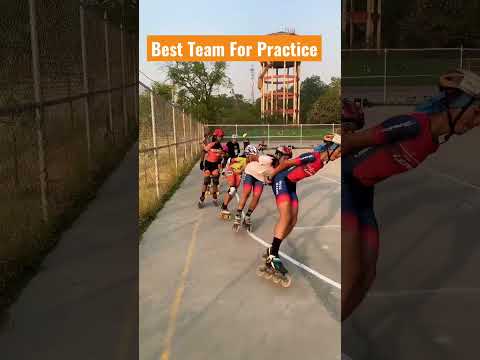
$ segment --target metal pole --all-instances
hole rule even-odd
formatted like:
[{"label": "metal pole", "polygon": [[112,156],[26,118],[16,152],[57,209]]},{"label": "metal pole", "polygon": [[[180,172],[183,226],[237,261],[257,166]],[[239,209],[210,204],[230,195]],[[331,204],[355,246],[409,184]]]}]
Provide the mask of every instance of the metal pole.
[{"label": "metal pole", "polygon": [[381,35],[382,17],[382,0],[378,0],[378,13],[377,32],[377,49],[380,49],[381,45]]},{"label": "metal pole", "polygon": [[183,134],[184,152],[184,157],[185,161],[187,157],[187,151],[186,134],[185,118],[185,114],[183,108],[182,110],[182,116]]},{"label": "metal pole", "polygon": [[273,114],[274,109],[273,104],[274,104],[274,100],[273,95],[274,97],[274,93],[273,88],[274,90],[273,81],[273,70],[272,73],[270,76],[270,85],[272,86],[269,86],[271,95],[270,96],[270,115],[273,119],[274,112]]},{"label": "metal pole", "polygon": [[80,15],[81,49],[82,56],[83,88],[84,93],[88,95],[84,99],[85,123],[86,134],[87,152],[87,166],[89,177],[91,174],[92,167],[91,160],[91,141],[89,111],[89,100],[90,96],[88,94],[89,92],[87,67],[87,55],[85,33],[85,17],[83,3],[80,6]]},{"label": "metal pole", "polygon": [[303,142],[303,126],[304,125],[300,124],[300,143],[302,146]]},{"label": "metal pole", "polygon": [[384,104],[386,104],[387,100],[386,91],[387,73],[387,53],[388,51],[386,47],[384,50],[384,90]]},{"label": "metal pole", "polygon": [[[178,174],[178,166],[177,147],[177,138],[176,133],[175,114],[175,105],[172,105],[172,114],[173,132],[174,152],[175,166],[176,174]],[[173,88],[172,91],[173,93]],[[173,100],[173,95],[172,98]]]},{"label": "metal pole", "polygon": [[463,43],[460,48],[460,69],[464,68],[463,67]]},{"label": "metal pole", "polygon": [[268,122],[267,127],[267,147],[270,147],[270,125]]},{"label": "metal pole", "polygon": [[286,105],[286,61],[284,61],[283,78],[283,103],[282,116],[283,122],[285,122],[286,112],[285,113]]},{"label": "metal pole", "polygon": [[154,157],[155,179],[156,190],[157,200],[160,198],[159,187],[159,182],[158,165],[157,156],[156,145],[157,147],[156,140],[156,128],[154,100],[153,92],[151,91],[150,90],[151,110],[151,119],[152,137]]},{"label": "metal pole", "polygon": [[188,114],[189,122],[189,132],[190,150],[190,155],[192,159],[193,157],[193,142],[192,125],[191,114]]},{"label": "metal pole", "polygon": [[294,76],[294,91],[293,110],[293,114],[292,123],[294,123],[294,125],[297,121],[297,90],[298,92],[297,85],[297,63],[295,60],[294,65],[294,70],[293,68]]},{"label": "metal pole", "polygon": [[[107,11],[104,11],[104,31],[105,45],[106,67],[107,85],[110,90],[112,87],[111,80],[110,65],[109,42],[108,22]],[[114,139],[113,120],[112,100],[112,96],[111,91],[108,91],[107,96],[108,109],[109,123],[109,130],[111,133],[113,139]]]},{"label": "metal pole", "polygon": [[297,69],[298,75],[298,108],[297,123],[300,124],[300,120],[301,100],[301,89],[300,72],[300,64],[298,64],[298,71]]},{"label": "metal pole", "polygon": [[128,120],[127,111],[126,98],[125,87],[126,83],[125,76],[125,56],[124,51],[125,53],[124,44],[124,28],[123,24],[120,24],[121,36],[121,56],[122,78],[122,103],[123,109],[124,123],[124,127],[125,137],[129,136],[128,135]]},{"label": "metal pole", "polygon": [[235,133],[237,136],[238,138],[238,124],[235,124]]},{"label": "metal pole", "polygon": [[[45,143],[43,131],[43,112],[39,107],[35,107],[35,121],[37,137],[38,158],[39,174],[41,197],[41,204],[43,221],[48,224],[49,217],[47,187],[47,180],[48,176],[45,159]],[[33,78],[35,103],[42,103],[40,84],[40,71],[38,42],[36,18],[35,5],[35,0],[29,0],[30,35],[31,39],[32,61],[32,68]]]},{"label": "metal pole", "polygon": [[354,47],[353,46],[354,29],[353,24],[353,19],[352,15],[353,11],[353,0],[350,0],[350,4],[349,19],[349,31],[350,35],[349,38],[350,48]]},{"label": "metal pole", "polygon": [[335,125],[336,124],[332,123],[332,134],[335,134]]}]

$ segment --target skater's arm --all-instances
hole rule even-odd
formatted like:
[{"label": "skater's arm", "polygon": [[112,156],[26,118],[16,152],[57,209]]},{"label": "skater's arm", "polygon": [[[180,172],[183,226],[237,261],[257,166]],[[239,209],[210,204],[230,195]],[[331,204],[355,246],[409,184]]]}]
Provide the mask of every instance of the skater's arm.
[{"label": "skater's arm", "polygon": [[273,178],[276,175],[282,171],[289,168],[293,166],[297,166],[298,164],[296,160],[297,159],[289,159],[291,160],[286,160],[284,161],[275,168],[274,169],[269,175],[269,177]]},{"label": "skater's arm", "polygon": [[342,143],[343,151],[342,151],[344,155],[354,150],[366,148],[372,146],[397,142],[411,138],[413,138],[419,134],[421,129],[418,121],[413,116],[407,115],[401,115],[389,119],[374,127],[353,133],[344,135]]}]

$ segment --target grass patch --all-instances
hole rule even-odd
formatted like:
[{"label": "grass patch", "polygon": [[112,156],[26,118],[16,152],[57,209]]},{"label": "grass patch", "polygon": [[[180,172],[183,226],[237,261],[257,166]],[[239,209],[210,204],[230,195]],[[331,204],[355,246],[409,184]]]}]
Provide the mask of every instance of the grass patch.
[{"label": "grass patch", "polygon": [[[174,178],[173,182],[169,184],[166,189],[160,197],[158,201],[150,199],[149,198],[150,202],[154,204],[154,206],[150,206],[149,209],[140,212],[139,219],[140,241],[143,234],[149,226],[155,219],[160,210],[164,207],[166,203],[173,195],[180,186],[184,180],[188,175],[196,164],[200,156],[196,156],[191,162],[186,162],[184,166],[182,167],[178,177]],[[143,196],[140,197],[140,202],[145,201],[145,198],[150,196],[143,190]],[[139,191],[142,192],[142,188],[143,187],[139,186]]]},{"label": "grass patch", "polygon": [[[17,249],[14,257],[10,255],[6,258],[0,260],[0,311],[4,311],[17,299],[21,292],[29,282],[41,269],[41,265],[46,256],[53,250],[58,243],[63,232],[68,229],[89,204],[96,196],[97,191],[135,143],[137,138],[132,137],[116,155],[114,161],[106,163],[101,170],[96,172],[95,177],[85,190],[77,194],[71,194],[71,201],[70,206],[52,219],[51,223],[47,225],[38,223],[32,223],[34,228],[30,229],[31,236],[27,239],[21,238],[23,246],[28,246],[28,250],[21,249]],[[0,314],[0,323],[2,320],[3,314]]]}]

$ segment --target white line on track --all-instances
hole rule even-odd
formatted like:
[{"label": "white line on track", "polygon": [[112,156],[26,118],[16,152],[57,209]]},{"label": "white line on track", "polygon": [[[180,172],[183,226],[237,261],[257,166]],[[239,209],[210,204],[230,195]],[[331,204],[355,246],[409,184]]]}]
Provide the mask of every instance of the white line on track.
[{"label": "white line on track", "polygon": [[425,167],[426,170],[431,173],[437,175],[441,176],[463,186],[469,187],[478,191],[480,190],[480,186],[473,184],[453,176],[445,173],[434,170],[428,167]]},{"label": "white line on track", "polygon": [[[341,289],[341,285],[338,283],[321,274],[305,265],[299,262],[286,254],[282,252],[279,252],[280,257],[281,256],[292,263],[323,281],[338,289]],[[267,247],[271,246],[268,244],[259,237],[252,233],[253,232],[248,232],[249,236],[261,244],[266,247]]]},{"label": "white line on track", "polygon": [[335,179],[325,176],[317,174],[314,176],[319,177],[325,179],[338,184],[341,184],[341,182]]},{"label": "white line on track", "polygon": [[304,230],[321,229],[340,229],[340,225],[320,225],[318,226],[297,226],[292,230]]},{"label": "white line on track", "polygon": [[[310,268],[302,263],[299,262],[286,254],[279,252],[280,257],[281,256],[290,262],[311,274],[330,285],[338,289],[341,289],[341,285],[338,283]],[[247,232],[250,237],[265,247],[271,246],[258,236],[251,232]],[[237,201],[241,200],[240,199],[238,193],[235,194]]]}]

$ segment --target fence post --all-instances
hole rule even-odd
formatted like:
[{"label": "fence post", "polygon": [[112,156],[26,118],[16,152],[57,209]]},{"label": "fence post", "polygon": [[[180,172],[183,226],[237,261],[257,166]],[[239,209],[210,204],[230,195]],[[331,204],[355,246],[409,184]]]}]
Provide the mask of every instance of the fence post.
[{"label": "fence post", "polygon": [[175,114],[175,105],[172,105],[172,114],[173,132],[174,151],[175,169],[177,175],[178,173],[178,167],[177,148],[177,138],[176,133]]},{"label": "fence post", "polygon": [[238,124],[236,124],[235,127],[235,133],[237,136],[238,138]]},{"label": "fence post", "polygon": [[192,127],[192,123],[191,114],[188,114],[189,122],[189,134],[190,150],[190,154],[193,159],[193,140]]},{"label": "fence post", "polygon": [[336,124],[332,123],[332,134],[335,134],[335,125]]},{"label": "fence post", "polygon": [[461,44],[460,51],[460,69],[464,68],[463,67],[463,44]]},{"label": "fence post", "polygon": [[82,62],[83,82],[83,90],[85,94],[84,102],[85,120],[86,137],[87,147],[87,163],[88,175],[90,178],[92,169],[91,158],[91,142],[89,110],[89,90],[88,77],[87,68],[88,70],[87,61],[87,55],[85,33],[85,16],[83,2],[80,5],[80,21],[81,43]]},{"label": "fence post", "polygon": [[[35,121],[37,137],[38,157],[39,175],[41,195],[41,203],[43,222],[48,223],[49,218],[47,188],[47,178],[48,176],[45,159],[45,145],[43,129],[43,112],[41,108],[37,107],[35,109]],[[40,76],[38,41],[35,6],[35,0],[29,0],[29,12],[30,32],[32,56],[32,68],[34,88],[35,103],[41,103]]]},{"label": "fence post", "polygon": [[182,118],[183,130],[183,134],[184,152],[184,157],[185,161],[187,157],[187,145],[185,141],[186,141],[186,133],[185,118],[185,114],[183,108],[182,111]]},{"label": "fence post", "polygon": [[122,104],[124,120],[124,128],[125,138],[129,137],[128,136],[128,124],[127,109],[125,87],[126,83],[125,78],[125,59],[124,38],[124,28],[123,23],[120,24],[121,40],[121,56],[122,78]]},{"label": "fence post", "polygon": [[271,124],[267,123],[267,147],[270,147],[270,125]]},{"label": "fence post", "polygon": [[153,93],[154,92],[150,91],[151,109],[151,117],[152,137],[154,158],[155,178],[155,182],[157,199],[158,201],[160,197],[159,188],[159,177],[158,170],[157,153],[156,146],[157,148],[156,139],[156,132],[155,113],[154,98]]},{"label": "fence post", "polygon": [[384,51],[384,90],[383,88],[384,96],[384,104],[386,104],[386,91],[387,73],[387,48],[385,48]]},{"label": "fence post", "polygon": [[[104,14],[104,31],[105,45],[106,67],[107,85],[109,89],[111,89],[111,82],[110,63],[109,44],[108,21],[107,12],[105,9]],[[114,139],[113,120],[112,101],[112,97],[111,90],[109,90],[107,94],[108,109],[109,123],[109,130],[112,136],[113,141]]]}]

